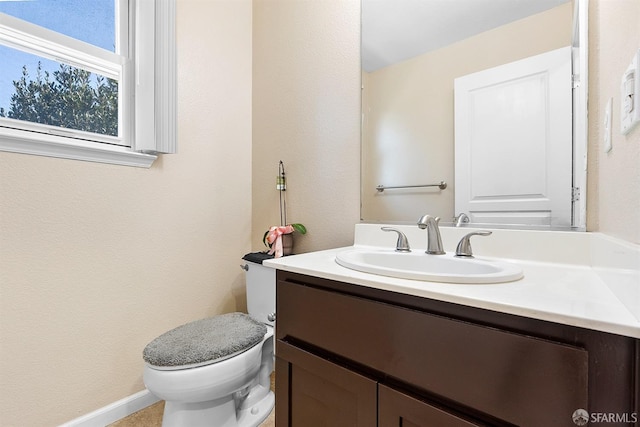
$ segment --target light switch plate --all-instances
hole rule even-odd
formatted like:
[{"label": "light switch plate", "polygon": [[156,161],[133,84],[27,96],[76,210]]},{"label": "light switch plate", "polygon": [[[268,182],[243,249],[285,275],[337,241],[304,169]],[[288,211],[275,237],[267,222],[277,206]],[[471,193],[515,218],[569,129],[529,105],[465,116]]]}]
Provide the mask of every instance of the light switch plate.
[{"label": "light switch plate", "polygon": [[637,50],[629,66],[623,74],[621,81],[621,98],[620,113],[621,133],[626,134],[630,132],[632,128],[636,126],[640,121],[640,49]]}]

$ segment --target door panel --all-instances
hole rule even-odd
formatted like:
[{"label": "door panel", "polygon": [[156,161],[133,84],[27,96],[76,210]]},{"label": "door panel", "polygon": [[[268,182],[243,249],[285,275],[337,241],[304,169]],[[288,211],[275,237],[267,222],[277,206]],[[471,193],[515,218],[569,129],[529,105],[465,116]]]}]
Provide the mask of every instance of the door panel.
[{"label": "door panel", "polygon": [[378,405],[379,426],[384,427],[464,427],[481,426],[479,424],[463,419],[458,416],[400,392],[384,385],[380,384],[379,387],[379,407]]},{"label": "door panel", "polygon": [[572,136],[571,50],[567,47],[455,79],[455,212],[467,212],[472,222],[556,226],[571,226]]},{"label": "door panel", "polygon": [[278,358],[288,362],[288,402],[289,414],[281,414],[290,418],[286,424],[278,418],[278,425],[313,427],[370,427],[376,425],[377,383],[373,380],[286,343],[279,341],[277,345]]}]

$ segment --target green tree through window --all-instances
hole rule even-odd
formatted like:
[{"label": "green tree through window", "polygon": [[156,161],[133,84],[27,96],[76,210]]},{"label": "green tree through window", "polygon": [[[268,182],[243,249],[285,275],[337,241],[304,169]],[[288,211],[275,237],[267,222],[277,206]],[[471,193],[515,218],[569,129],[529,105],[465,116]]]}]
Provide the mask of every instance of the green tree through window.
[{"label": "green tree through window", "polygon": [[0,108],[0,117],[8,118],[113,136],[118,136],[118,82],[102,76],[93,76],[91,72],[60,63],[59,69],[53,72],[53,79],[48,71],[43,71],[39,62],[35,79],[31,79],[26,66],[23,66],[21,79],[13,81],[15,92],[11,96],[9,109]]}]

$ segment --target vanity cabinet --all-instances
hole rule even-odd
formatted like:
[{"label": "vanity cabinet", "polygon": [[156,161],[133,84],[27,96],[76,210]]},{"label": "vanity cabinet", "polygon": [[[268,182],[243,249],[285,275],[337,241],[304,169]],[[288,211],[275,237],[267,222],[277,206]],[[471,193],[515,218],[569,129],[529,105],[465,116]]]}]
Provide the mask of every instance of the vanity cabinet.
[{"label": "vanity cabinet", "polygon": [[276,381],[276,422],[278,427],[349,426],[510,426],[575,426],[571,416],[577,408],[595,412],[633,413],[638,411],[638,354],[640,347],[636,339],[449,303],[282,271],[277,272]]}]

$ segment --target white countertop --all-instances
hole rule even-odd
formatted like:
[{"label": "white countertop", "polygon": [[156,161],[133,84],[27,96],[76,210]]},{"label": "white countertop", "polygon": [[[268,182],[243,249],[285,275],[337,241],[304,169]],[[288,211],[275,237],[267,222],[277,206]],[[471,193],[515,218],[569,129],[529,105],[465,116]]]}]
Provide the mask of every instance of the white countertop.
[{"label": "white countertop", "polygon": [[[600,259],[595,262],[577,258],[561,263],[536,259],[499,258],[520,264],[524,271],[524,277],[517,281],[498,284],[453,284],[393,278],[355,271],[338,265],[335,261],[336,252],[354,247],[339,248],[291,256],[265,261],[264,265],[276,269],[411,295],[506,313],[632,337],[640,338],[640,269],[637,246],[624,243],[613,248],[606,246],[607,255],[614,255],[624,252],[627,264],[610,266],[605,262],[601,263],[603,256],[597,252],[604,246],[598,241],[596,250],[583,248],[592,244],[591,240],[604,238],[607,245],[619,243],[596,233],[574,233],[577,245],[576,252],[595,253]],[[451,232],[442,230],[446,250],[461,233],[458,228]],[[561,234],[556,235],[552,232],[538,232],[551,234],[544,236],[534,235],[538,238],[547,239],[566,238]],[[509,252],[518,255],[518,244],[509,244]],[[356,241],[372,243],[359,237],[356,230]],[[387,247],[393,252],[395,238]],[[541,249],[547,245],[558,246],[547,241]],[[520,240],[524,236],[518,232],[517,236]],[[374,227],[366,232],[375,232]],[[477,257],[491,259],[496,257]],[[564,242],[570,248],[572,244]],[[487,252],[493,252],[487,247]]]}]

